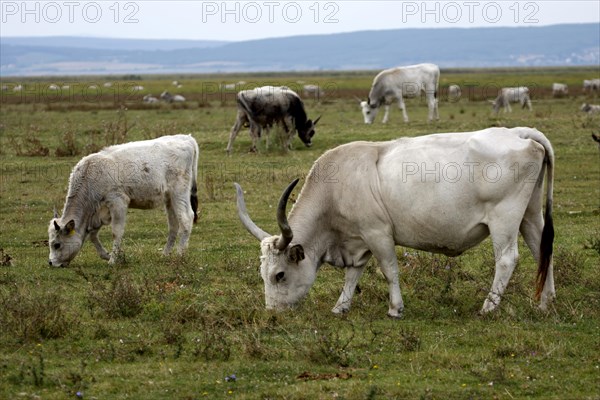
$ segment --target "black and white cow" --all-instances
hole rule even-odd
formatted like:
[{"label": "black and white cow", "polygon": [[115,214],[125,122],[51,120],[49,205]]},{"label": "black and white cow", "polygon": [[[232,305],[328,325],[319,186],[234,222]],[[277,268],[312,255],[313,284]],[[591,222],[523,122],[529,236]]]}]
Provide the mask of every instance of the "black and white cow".
[{"label": "black and white cow", "polygon": [[251,151],[257,151],[256,144],[264,129],[267,135],[270,128],[275,124],[280,123],[287,134],[287,138],[284,144],[285,148],[289,149],[295,130],[304,144],[309,148],[312,144],[312,139],[315,133],[315,128],[320,116],[314,122],[308,118],[302,101],[297,93],[285,86],[264,86],[255,89],[240,91],[237,95],[237,114],[236,121],[231,130],[228,144],[226,150],[229,155],[232,151],[234,140],[242,127],[248,125],[250,129],[250,135],[252,139],[252,146]]},{"label": "black and white cow", "polygon": [[[169,254],[178,235],[180,236],[179,252],[183,253],[187,246],[193,223],[197,221],[197,167],[199,152],[197,143],[191,135],[172,135],[150,140],[140,141],[107,147],[101,151],[82,158],[75,166],[70,176],[68,192],[62,215],[55,214],[48,227],[50,255],[48,263],[52,266],[65,266],[76,257],[88,235],[100,257],[114,264],[118,261],[128,208],[149,209],[165,205],[168,218],[169,232],[164,254]],[[97,238],[101,226],[110,224],[114,241],[110,255]]]}]

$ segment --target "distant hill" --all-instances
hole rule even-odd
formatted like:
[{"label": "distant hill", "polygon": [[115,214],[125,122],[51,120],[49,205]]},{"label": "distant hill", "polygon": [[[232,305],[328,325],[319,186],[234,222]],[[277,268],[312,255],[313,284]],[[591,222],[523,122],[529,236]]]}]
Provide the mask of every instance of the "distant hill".
[{"label": "distant hill", "polygon": [[325,35],[310,35],[236,42],[191,41],[179,40],[137,40],[66,37],[44,38],[0,38],[0,76],[26,75],[113,74],[239,72],[379,69],[422,62],[433,62],[444,68],[459,67],[569,66],[584,65],[600,65],[600,26],[596,24],[567,24],[541,27],[492,28],[404,29],[356,32]]}]

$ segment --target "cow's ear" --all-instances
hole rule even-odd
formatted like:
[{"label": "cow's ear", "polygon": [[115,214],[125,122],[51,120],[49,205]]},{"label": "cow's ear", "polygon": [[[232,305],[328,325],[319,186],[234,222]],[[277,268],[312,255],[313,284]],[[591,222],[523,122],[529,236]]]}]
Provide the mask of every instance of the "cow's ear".
[{"label": "cow's ear", "polygon": [[74,220],[70,220],[65,226],[64,230],[65,234],[70,235],[72,235],[75,231],[75,224]]},{"label": "cow's ear", "polygon": [[303,260],[304,260],[305,257],[303,247],[299,244],[289,247],[287,257],[289,262],[298,263]]}]

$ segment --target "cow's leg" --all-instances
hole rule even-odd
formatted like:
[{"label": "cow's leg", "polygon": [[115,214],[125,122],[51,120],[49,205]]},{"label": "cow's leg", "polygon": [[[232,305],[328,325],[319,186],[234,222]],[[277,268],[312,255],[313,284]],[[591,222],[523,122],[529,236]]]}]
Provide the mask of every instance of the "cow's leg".
[{"label": "cow's leg", "polygon": [[397,258],[395,250],[395,244],[390,235],[390,240],[382,240],[379,234],[367,243],[373,255],[378,261],[380,269],[385,277],[388,283],[390,300],[389,305],[388,316],[395,318],[401,318],[404,308],[403,301],[399,285],[399,272]]},{"label": "cow's leg", "polygon": [[99,229],[97,229],[90,232],[90,239],[94,246],[97,252],[101,259],[108,260],[110,259],[110,255],[106,249],[104,247],[100,241],[98,237]]},{"label": "cow's leg", "polygon": [[189,197],[185,193],[188,193],[190,191],[185,191],[182,198],[177,201],[176,212],[179,223],[179,232],[180,240],[178,248],[178,253],[183,254],[187,248],[190,235],[192,230],[193,224],[194,214],[192,210],[191,206],[189,202]]},{"label": "cow's leg", "polygon": [[386,104],[384,106],[385,111],[384,112],[384,116],[382,122],[384,124],[388,122],[389,116],[389,112],[390,106]]},{"label": "cow's leg", "polygon": [[122,200],[117,200],[112,202],[110,206],[109,206],[111,218],[111,226],[113,241],[113,245],[109,260],[109,264],[116,264],[121,256],[121,244],[125,228],[128,203]]},{"label": "cow's leg", "polygon": [[174,245],[179,229],[179,222],[173,205],[173,201],[169,195],[166,202],[166,209],[168,221],[168,235],[167,242],[163,250],[163,255],[169,255]]},{"label": "cow's leg", "polygon": [[399,108],[402,110],[404,122],[408,124],[409,120],[406,110],[405,103],[401,95],[399,98]]},{"label": "cow's leg", "polygon": [[433,119],[439,120],[439,117],[437,107],[437,100],[435,97],[435,93],[433,92],[427,92],[426,95],[427,95],[428,107],[428,120],[429,122],[433,121]]},{"label": "cow's leg", "polygon": [[333,313],[339,314],[344,313],[349,311],[350,309],[352,298],[358,282],[364,270],[364,266],[360,267],[347,267],[345,273],[345,283],[341,294],[335,306],[332,310]]},{"label": "cow's leg", "polygon": [[244,118],[243,112],[242,114],[239,110],[237,116],[236,121],[231,130],[228,143],[226,150],[228,154],[231,154],[231,152],[233,148],[233,143],[242,126],[243,126]]},{"label": "cow's leg", "polygon": [[262,131],[261,127],[253,123],[250,123],[250,129],[249,133],[251,137],[252,141],[252,146],[249,151],[254,153],[258,153],[257,144],[259,139],[261,135]]},{"label": "cow's leg", "polygon": [[[539,263],[541,238],[544,224],[544,222],[539,205],[533,205],[530,203],[520,227],[520,231],[536,262]],[[555,290],[553,274],[553,263],[551,259],[549,266],[544,287],[541,294],[540,307],[543,311],[547,310],[548,305],[555,297]],[[531,199],[536,198],[535,192]]]},{"label": "cow's leg", "polygon": [[504,111],[506,114],[507,112],[510,113],[512,112],[512,109],[510,105],[510,101],[506,101]]},{"label": "cow's leg", "polygon": [[515,225],[500,215],[489,226],[491,238],[494,247],[495,263],[495,274],[492,286],[487,298],[484,302],[481,312],[486,313],[495,309],[498,305],[511,277],[517,262],[518,258],[517,236],[518,232],[513,228]]}]

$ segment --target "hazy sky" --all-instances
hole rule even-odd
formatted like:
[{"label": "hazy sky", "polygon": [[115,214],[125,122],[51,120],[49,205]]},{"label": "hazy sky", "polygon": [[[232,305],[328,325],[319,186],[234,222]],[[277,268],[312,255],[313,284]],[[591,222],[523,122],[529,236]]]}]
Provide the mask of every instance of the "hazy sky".
[{"label": "hazy sky", "polygon": [[244,40],[295,35],[399,28],[452,27],[536,26],[563,23],[600,23],[600,0],[574,1],[515,1],[335,1],[158,1],[154,0],[136,1],[79,1],[72,0],[46,1],[0,0],[1,36],[44,36],[67,35],[105,37],[170,39]]}]

